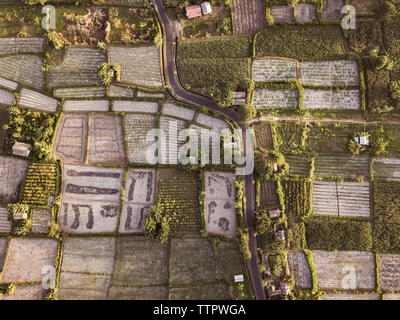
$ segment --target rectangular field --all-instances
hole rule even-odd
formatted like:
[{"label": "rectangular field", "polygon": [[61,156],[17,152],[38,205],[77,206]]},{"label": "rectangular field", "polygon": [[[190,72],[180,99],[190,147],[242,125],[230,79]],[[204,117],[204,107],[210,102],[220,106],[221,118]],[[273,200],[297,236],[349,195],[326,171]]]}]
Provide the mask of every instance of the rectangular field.
[{"label": "rectangular field", "polygon": [[64,102],[62,107],[64,111],[77,112],[92,112],[96,111],[101,112],[105,112],[109,111],[109,101],[105,100],[69,100]]},{"label": "rectangular field", "polygon": [[55,112],[57,109],[58,104],[57,100],[54,99],[34,91],[23,88],[21,92],[21,95],[18,103],[22,106],[33,109],[46,112]]},{"label": "rectangular field", "polygon": [[381,284],[381,288],[384,290],[400,290],[400,254],[378,254],[379,273],[379,277]]},{"label": "rectangular field", "polygon": [[295,281],[295,286],[299,288],[306,289],[310,289],[312,286],[311,271],[307,260],[305,254],[301,251],[295,252],[288,252],[288,263],[290,272],[293,276]]},{"label": "rectangular field", "polygon": [[292,175],[297,175],[306,177],[309,176],[311,167],[311,161],[310,156],[306,155],[285,155],[286,160],[289,165],[289,174]]},{"label": "rectangular field", "polygon": [[28,165],[28,161],[4,156],[0,156],[0,204],[6,205],[10,203],[14,203],[18,201],[19,193],[22,182],[25,177],[27,171]]},{"label": "rectangular field", "polygon": [[361,290],[359,289],[371,290],[375,289],[376,284],[375,277],[375,265],[374,254],[370,252],[356,251],[339,251],[335,252],[316,250],[312,250],[313,258],[316,271],[318,288],[322,289],[353,290]]},{"label": "rectangular field", "polygon": [[77,88],[59,88],[55,90],[54,91],[54,96],[60,98],[100,98],[105,96],[106,94],[106,89],[103,87],[79,87]]},{"label": "rectangular field", "polygon": [[237,34],[251,34],[266,27],[265,12],[265,3],[261,0],[233,0],[232,7],[233,14],[234,20],[233,19],[234,33]]},{"label": "rectangular field", "polygon": [[44,38],[0,38],[0,55],[4,55],[20,53],[39,53],[42,49],[44,42]]},{"label": "rectangular field", "polygon": [[338,155],[332,156],[326,155],[316,156],[314,175],[317,176],[333,177],[331,176],[340,177],[349,177],[353,178],[360,177],[369,178],[369,158],[366,156],[356,156]]},{"label": "rectangular field", "polygon": [[298,104],[298,90],[292,89],[257,89],[254,91],[253,104],[257,109],[265,108],[297,108]]},{"label": "rectangular field", "polygon": [[279,200],[277,192],[277,186],[276,182],[272,181],[265,180],[261,180],[260,183],[260,204],[262,207],[267,206],[274,206],[274,207],[279,205]]},{"label": "rectangular field", "polygon": [[400,161],[399,159],[389,158],[377,158],[373,159],[373,174],[375,179],[379,180],[396,181],[400,181]]},{"label": "rectangular field", "polygon": [[271,125],[267,123],[255,123],[253,127],[255,134],[255,139],[256,147],[263,150],[268,151],[268,150],[273,148],[273,139],[272,134]]},{"label": "rectangular field", "polygon": [[122,112],[133,112],[152,113],[157,113],[159,106],[157,102],[137,101],[113,101],[112,106],[113,111]]},{"label": "rectangular field", "polygon": [[331,90],[309,89],[305,88],[303,94],[303,109],[337,109],[356,110],[360,109],[361,104],[360,99],[360,94],[359,90]]},{"label": "rectangular field", "polygon": [[282,81],[297,80],[297,66],[296,61],[279,59],[258,59],[253,61],[252,67],[253,71],[253,80],[257,82],[274,81]]}]

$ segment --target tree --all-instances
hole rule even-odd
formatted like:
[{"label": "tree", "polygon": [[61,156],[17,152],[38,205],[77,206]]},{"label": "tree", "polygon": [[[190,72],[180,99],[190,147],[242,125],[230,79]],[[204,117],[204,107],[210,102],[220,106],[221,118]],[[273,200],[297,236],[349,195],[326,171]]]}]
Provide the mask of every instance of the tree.
[{"label": "tree", "polygon": [[168,216],[166,216],[162,207],[159,202],[150,208],[145,221],[145,232],[146,236],[152,237],[158,239],[163,243],[167,242],[171,233],[170,223],[172,219]]},{"label": "tree", "polygon": [[241,121],[247,122],[255,118],[257,113],[256,108],[251,104],[246,104],[238,107],[240,108],[238,109],[240,118],[243,120]]},{"label": "tree", "polygon": [[263,211],[256,214],[255,217],[255,230],[257,234],[258,235],[262,235],[266,233],[266,232],[273,231],[272,228],[272,222],[270,218],[268,216],[266,210],[263,210]]}]

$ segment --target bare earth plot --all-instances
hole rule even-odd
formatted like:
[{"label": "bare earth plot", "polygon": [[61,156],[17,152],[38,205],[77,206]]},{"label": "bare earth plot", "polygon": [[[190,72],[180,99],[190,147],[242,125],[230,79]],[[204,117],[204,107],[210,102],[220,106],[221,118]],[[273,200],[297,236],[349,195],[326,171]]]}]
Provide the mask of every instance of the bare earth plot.
[{"label": "bare earth plot", "polygon": [[125,153],[124,142],[122,132],[122,120],[120,116],[98,114],[94,115],[91,115],[89,119],[90,127],[89,139],[88,162],[92,164],[124,165],[125,161]]},{"label": "bare earth plot", "polygon": [[212,128],[221,130],[225,129],[229,129],[229,125],[224,121],[220,119],[207,115],[206,115],[202,113],[198,113],[197,117],[195,118],[195,122],[196,122],[201,125],[204,126]]},{"label": "bare earth plot", "polygon": [[317,20],[318,16],[317,9],[317,5],[313,4],[304,3],[300,3],[296,5],[295,10],[295,18],[297,22],[302,23],[309,22]]},{"label": "bare earth plot", "polygon": [[98,66],[105,61],[104,53],[98,49],[81,47],[67,48],[64,60],[62,64],[49,69],[49,87],[53,88],[56,87],[62,87],[64,86],[69,87],[83,85],[89,86],[90,85],[96,85],[101,84],[101,80],[98,75]]},{"label": "bare earth plot", "polygon": [[167,294],[166,287],[168,279],[167,260],[167,244],[161,244],[160,241],[142,237],[122,237],[117,239],[116,259],[110,292],[110,299],[142,299],[142,294],[150,299],[167,299]]},{"label": "bare earth plot", "polygon": [[1,278],[1,282],[41,282],[43,278],[42,269],[43,266],[53,266],[54,268],[58,249],[58,241],[53,239],[18,238],[14,238],[10,241],[10,245]]},{"label": "bare earth plot", "polygon": [[18,196],[21,185],[26,173],[28,166],[28,161],[23,160],[4,156],[0,156],[0,204],[5,205],[10,203],[14,203],[18,201]]},{"label": "bare earth plot", "polygon": [[297,65],[296,61],[292,60],[274,59],[255,59],[252,64],[253,74],[253,80],[257,82],[262,81],[276,81],[297,80]]},{"label": "bare earth plot", "polygon": [[34,109],[41,111],[48,112],[55,112],[57,109],[58,104],[57,100],[37,92],[23,88],[21,92],[21,95],[19,101],[18,100],[19,105],[29,108]]},{"label": "bare earth plot", "polygon": [[186,120],[193,120],[193,119],[195,115],[195,111],[191,109],[182,107],[174,104],[172,103],[166,103],[165,105],[164,103],[162,110],[162,114],[177,117]]},{"label": "bare earth plot", "polygon": [[15,290],[12,295],[6,296],[1,296],[0,300],[44,300],[45,296],[46,296],[47,290],[43,289],[41,284],[39,285],[17,285]]},{"label": "bare earth plot", "polygon": [[375,279],[375,261],[374,254],[370,252],[356,251],[336,251],[336,252],[317,250],[313,250],[312,252],[317,278],[317,284],[320,289],[356,290],[360,289],[371,290],[375,289],[376,282]]},{"label": "bare earth plot", "polygon": [[384,300],[400,300],[400,293],[385,293],[384,296]]},{"label": "bare earth plot", "polygon": [[205,216],[206,222],[206,230],[211,233],[219,234],[232,237],[236,234],[236,221],[235,198],[234,173],[214,172],[205,172],[205,202],[206,212]]},{"label": "bare earth plot", "polygon": [[298,105],[298,90],[294,89],[269,89],[263,88],[265,89],[256,89],[254,92],[253,103],[255,107],[259,109],[262,108],[296,108]]},{"label": "bare earth plot", "polygon": [[381,285],[382,290],[400,290],[400,254],[378,254],[379,274]]},{"label": "bare earth plot", "polygon": [[344,5],[344,0],[324,0],[323,2],[322,15],[322,19],[326,21],[337,20],[341,19],[343,15],[342,15],[341,11]]},{"label": "bare earth plot", "polygon": [[112,97],[118,97],[133,98],[135,93],[133,89],[115,85],[110,85],[109,90],[109,96]]},{"label": "bare earth plot", "polygon": [[356,10],[357,13],[373,13],[374,11],[374,0],[350,0],[350,5],[354,6]]},{"label": "bare earth plot", "polygon": [[274,23],[291,22],[294,20],[294,8],[287,6],[278,5],[274,5],[270,7],[270,13],[273,19]]},{"label": "bare earth plot", "polygon": [[[9,217],[8,210],[6,207],[0,207],[0,233],[10,233],[11,231],[11,222]],[[0,259],[0,271],[1,269],[1,257]],[[0,238],[0,244],[1,242],[2,238],[1,240]],[[0,245],[1,247],[1,243]]]},{"label": "bare earth plot", "polygon": [[373,170],[374,178],[378,180],[399,181],[400,181],[400,160],[392,158],[376,158],[378,159],[373,159]]},{"label": "bare earth plot", "polygon": [[58,127],[53,148],[53,152],[60,157],[63,162],[68,163],[81,164],[85,162],[87,145],[88,123],[88,114],[68,114],[64,113]]},{"label": "bare earth plot", "polygon": [[338,109],[355,110],[359,110],[361,106],[360,95],[359,90],[333,90],[315,89],[311,89],[305,88],[303,94],[303,109]]},{"label": "bare earth plot", "polygon": [[106,94],[106,89],[103,87],[79,87],[77,88],[60,88],[55,90],[54,92],[54,96],[60,98],[95,98],[104,97]]},{"label": "bare earth plot", "polygon": [[116,239],[111,237],[94,237],[92,238],[66,238],[63,248],[63,255],[60,278],[58,299],[62,300],[77,299],[106,299],[112,276],[114,265],[114,259],[116,244]]},{"label": "bare earth plot", "polygon": [[266,27],[265,12],[265,6],[264,1],[260,0],[233,0],[233,13],[234,21],[233,19],[234,33],[237,34],[251,34]]},{"label": "bare earth plot", "polygon": [[370,217],[370,200],[369,183],[347,182],[338,183],[336,182],[314,181],[313,188],[313,212],[317,214],[359,217]]},{"label": "bare earth plot", "polygon": [[50,221],[51,223],[52,217],[51,213],[52,212],[47,209],[41,208],[33,208],[32,211],[32,225],[31,232],[34,233],[48,233],[50,229],[49,226]]},{"label": "bare earth plot", "polygon": [[[3,104],[9,106],[13,105],[15,98],[14,94],[10,92],[4,90],[0,90],[0,104]],[[1,86],[1,82],[0,84]]]},{"label": "bare earth plot", "polygon": [[376,293],[355,294],[347,293],[325,293],[321,299],[322,300],[380,300],[380,294]]},{"label": "bare earth plot", "polygon": [[301,251],[296,252],[288,252],[288,263],[290,272],[293,276],[295,281],[295,286],[299,288],[306,289],[311,289],[312,285],[311,271],[307,260],[305,254]]},{"label": "bare earth plot", "polygon": [[306,155],[285,155],[285,158],[289,165],[289,171],[290,175],[310,176],[309,175],[310,171],[311,161],[310,157]]},{"label": "bare earth plot", "polygon": [[155,184],[155,169],[131,169],[128,173],[125,189],[124,203],[122,213],[119,229],[119,232],[124,233],[144,232],[144,224],[148,210],[154,202]]},{"label": "bare earth plot", "polygon": [[59,220],[60,228],[64,231],[70,233],[84,233],[115,232],[117,228],[118,217],[120,205],[122,181],[123,179],[123,169],[65,165],[63,169],[63,197]]},{"label": "bare earth plot", "polygon": [[147,134],[151,129],[155,129],[156,125],[156,119],[154,115],[134,114],[129,114],[124,117],[124,122],[126,139],[128,152],[129,162],[134,163],[147,163],[146,154],[146,150],[152,145],[153,141],[146,141]]},{"label": "bare earth plot", "polygon": [[17,83],[0,77],[0,86],[2,86],[6,88],[10,89],[14,91],[18,88],[18,84]]},{"label": "bare earth plot", "polygon": [[264,207],[265,206],[278,206],[279,202],[277,191],[276,192],[277,188],[276,182],[273,181],[264,180],[260,181],[260,205]]},{"label": "bare earth plot", "polygon": [[229,290],[229,287],[225,284],[211,284],[209,285],[193,286],[186,288],[187,287],[177,288],[173,288],[169,290],[169,299],[172,300],[232,300],[232,295]]},{"label": "bare earth plot", "polygon": [[222,278],[220,271],[219,272],[213,245],[207,239],[197,238],[187,239],[189,238],[183,238],[181,239],[175,238],[171,240],[170,261],[170,281],[173,286],[182,285],[197,284],[219,282]]},{"label": "bare earth plot", "polygon": [[42,49],[44,42],[44,38],[0,38],[0,55],[14,54],[19,53],[39,53]]},{"label": "bare earth plot", "polygon": [[338,177],[350,177],[354,178],[362,176],[365,178],[369,178],[369,158],[366,156],[357,156],[337,155],[333,156],[327,155],[316,156],[314,175],[317,176],[322,176],[329,177],[333,176]]},{"label": "bare earth plot", "polygon": [[45,82],[45,76],[42,70],[43,65],[43,61],[39,57],[32,55],[17,55],[13,56],[0,57],[0,76],[13,81],[20,83],[25,86],[31,87],[35,89],[40,90],[44,88]]},{"label": "bare earth plot", "polygon": [[7,252],[8,244],[8,238],[4,237],[3,237],[1,238],[0,239],[0,271],[4,269],[3,268]]},{"label": "bare earth plot", "polygon": [[113,111],[122,112],[134,112],[153,113],[157,113],[159,106],[157,102],[139,101],[113,101],[112,105]]},{"label": "bare earth plot", "polygon": [[156,46],[136,47],[128,48],[130,47],[113,47],[115,46],[109,48],[110,63],[121,65],[121,82],[129,84],[133,84],[154,87],[161,87],[163,84],[159,56],[159,50]]},{"label": "bare earth plot", "polygon": [[87,112],[97,111],[100,112],[105,112],[109,111],[109,101],[105,100],[67,100],[63,105],[63,110],[66,111]]},{"label": "bare earth plot", "polygon": [[160,119],[160,129],[165,137],[165,143],[161,145],[161,164],[177,164],[181,163],[179,159],[179,150],[184,144],[186,140],[184,136],[180,136],[180,134],[186,127],[186,122],[182,120],[161,116]]}]

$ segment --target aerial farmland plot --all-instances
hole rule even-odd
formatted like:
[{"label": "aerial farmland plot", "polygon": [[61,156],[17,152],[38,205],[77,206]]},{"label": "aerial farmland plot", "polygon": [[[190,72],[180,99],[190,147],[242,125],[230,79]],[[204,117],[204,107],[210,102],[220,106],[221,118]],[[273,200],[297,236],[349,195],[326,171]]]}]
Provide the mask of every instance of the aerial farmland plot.
[{"label": "aerial farmland plot", "polygon": [[47,290],[43,289],[42,285],[27,285],[23,284],[25,285],[18,285],[12,295],[6,296],[1,296],[0,300],[44,300],[45,296],[46,296]]},{"label": "aerial farmland plot", "polygon": [[83,85],[82,86],[98,85],[102,83],[98,74],[98,66],[105,61],[104,53],[98,49],[82,47],[67,48],[62,64],[55,66],[49,68],[49,87],[53,88],[65,86],[68,87]]},{"label": "aerial farmland plot", "polygon": [[56,99],[51,98],[47,96],[34,91],[23,88],[21,91],[21,95],[19,101],[18,100],[19,105],[29,108],[41,111],[48,112],[55,112],[57,109],[58,103]]},{"label": "aerial farmland plot", "polygon": [[234,21],[233,20],[234,32],[236,34],[251,34],[257,31],[266,27],[265,12],[265,3],[261,0],[233,0],[232,6]]},{"label": "aerial farmland plot", "polygon": [[232,300],[233,298],[232,294],[229,289],[229,287],[225,284],[219,283],[221,284],[213,284],[196,286],[184,287],[175,287],[169,290],[169,299],[172,300]]},{"label": "aerial farmland plot", "polygon": [[396,181],[400,181],[400,160],[393,158],[374,158],[373,161],[373,172],[375,179],[381,180]]},{"label": "aerial farmland plot", "polygon": [[212,233],[224,235],[232,238],[236,233],[236,223],[235,196],[234,173],[214,172],[205,172],[204,175],[206,188],[205,191],[205,203],[206,211],[205,215],[206,223],[206,231]]},{"label": "aerial farmland plot", "polygon": [[63,169],[63,193],[62,206],[59,219],[60,228],[66,232],[71,233],[88,233],[111,232],[116,232],[120,207],[121,191],[123,176],[123,170],[119,169],[84,166],[79,166],[65,165]]},{"label": "aerial farmland plot", "polygon": [[314,264],[316,270],[317,282],[319,289],[336,290],[374,290],[376,285],[375,274],[375,261],[374,254],[370,252],[356,251],[339,251],[333,252],[329,251],[313,250],[312,252]]},{"label": "aerial farmland plot", "polygon": [[161,87],[163,84],[161,73],[161,69],[159,57],[159,52],[158,48],[154,46],[138,47],[113,47],[115,46],[109,48],[110,63],[121,65],[121,82],[136,85],[154,87]]},{"label": "aerial farmland plot", "polygon": [[289,165],[289,174],[292,175],[305,176],[305,177],[309,176],[310,172],[311,162],[311,158],[307,155],[290,155],[288,154],[284,156],[286,160]]},{"label": "aerial farmland plot", "polygon": [[140,114],[127,114],[124,118],[124,123],[126,139],[129,162],[136,163],[147,163],[146,155],[146,151],[148,148],[155,141],[146,141],[146,139],[148,132],[156,127],[156,118],[154,115]]},{"label": "aerial farmland plot", "polygon": [[10,242],[3,270],[1,277],[1,281],[6,283],[15,282],[41,282],[43,278],[42,271],[42,266],[55,266],[58,248],[58,241],[53,239],[25,238],[12,238]]},{"label": "aerial farmland plot", "polygon": [[10,92],[4,90],[0,90],[0,104],[8,105],[9,106],[13,105],[15,98],[14,94]]},{"label": "aerial farmland plot", "polygon": [[300,3],[295,6],[295,18],[297,22],[302,23],[314,21],[318,19],[317,5],[308,3]]},{"label": "aerial farmland plot", "polygon": [[155,193],[155,185],[156,173],[154,169],[130,169],[126,181],[124,202],[119,229],[119,232],[124,233],[144,232],[144,225],[147,213],[150,207],[154,203]]},{"label": "aerial farmland plot", "polygon": [[0,156],[0,204],[5,205],[17,202],[21,185],[27,171],[28,165],[27,161],[4,156]]},{"label": "aerial farmland plot", "polygon": [[150,113],[157,113],[159,106],[157,102],[139,101],[113,101],[112,103],[112,107],[113,111],[120,112],[131,112]]},{"label": "aerial farmland plot", "polygon": [[0,240],[0,270],[4,269],[3,268],[6,256],[8,247],[8,242],[9,242],[8,238],[4,237],[1,237]]},{"label": "aerial farmland plot", "polygon": [[64,113],[57,130],[55,141],[53,147],[53,152],[63,160],[64,162],[69,163],[84,164],[86,157],[88,128],[88,115],[84,114],[70,114]]},{"label": "aerial farmland plot", "polygon": [[125,153],[124,142],[122,134],[122,120],[120,116],[96,114],[89,117],[90,128],[89,129],[89,139],[88,162],[91,164],[98,164],[121,165],[125,163]]},{"label": "aerial farmland plot", "polygon": [[135,94],[134,90],[131,88],[124,87],[115,85],[110,85],[109,90],[109,96],[112,97],[116,97],[133,98]]},{"label": "aerial farmland plot", "polygon": [[297,108],[298,104],[298,90],[292,89],[256,89],[254,92],[253,103],[255,107],[259,109],[264,108]]},{"label": "aerial farmland plot", "polygon": [[270,7],[270,13],[273,19],[274,23],[290,22],[294,21],[294,9],[293,7],[278,5],[274,5]]},{"label": "aerial farmland plot", "polygon": [[288,253],[288,263],[290,272],[294,277],[296,287],[304,289],[310,289],[312,286],[311,271],[307,260],[304,252],[300,251],[294,251]]},{"label": "aerial farmland plot", "polygon": [[376,293],[362,293],[358,294],[346,293],[335,293],[327,292],[322,296],[321,300],[381,300],[380,294]]},{"label": "aerial farmland plot", "polygon": [[103,87],[80,87],[76,88],[63,88],[55,89],[54,92],[54,96],[60,98],[66,98],[64,99],[71,98],[100,98],[105,96],[106,94],[106,89]]},{"label": "aerial farmland plot", "polygon": [[350,0],[350,5],[354,6],[356,10],[357,13],[368,13],[372,14],[374,11],[374,4],[375,6],[374,0]]},{"label": "aerial farmland plot", "polygon": [[311,89],[305,88],[303,95],[303,109],[339,109],[356,110],[360,109],[361,102],[360,101],[360,94],[359,90],[333,90]]},{"label": "aerial farmland plot", "polygon": [[321,155],[316,157],[315,164],[314,176],[337,177],[349,177],[353,178],[360,177],[369,178],[369,160],[368,156],[357,156],[353,155],[349,156],[345,155]]},{"label": "aerial farmland plot", "polygon": [[379,276],[381,284],[381,288],[384,290],[400,290],[400,254],[378,254]]},{"label": "aerial farmland plot", "polygon": [[256,147],[263,150],[268,150],[273,148],[273,139],[272,137],[271,124],[261,122],[259,123],[254,124],[253,128],[255,133],[255,139]]},{"label": "aerial farmland plot", "polygon": [[364,217],[368,218],[370,215],[370,188],[369,183],[347,182],[336,182],[314,181],[313,186],[313,212],[317,214],[356,217]]},{"label": "aerial farmland plot", "polygon": [[[8,211],[6,207],[0,207],[0,233],[10,233],[11,229],[11,222],[9,216]],[[0,263],[0,270],[1,268],[1,261]],[[0,242],[2,241],[0,238]]]},{"label": "aerial farmland plot", "polygon": [[323,4],[322,13],[322,19],[326,21],[338,20],[342,18],[343,14],[342,16],[341,9],[343,8],[344,4],[344,0],[324,0]]},{"label": "aerial farmland plot", "polygon": [[4,55],[22,53],[39,53],[42,49],[44,42],[44,38],[0,38],[0,55]]},{"label": "aerial farmland plot", "polygon": [[267,206],[277,207],[279,204],[279,199],[276,191],[277,189],[276,181],[262,180],[260,182],[260,204],[262,207]]},{"label": "aerial farmland plot", "polygon": [[185,137],[178,134],[183,131],[186,127],[186,122],[182,120],[178,120],[173,118],[161,116],[160,119],[160,130],[164,133],[166,143],[161,146],[161,164],[176,164],[180,163],[179,158],[179,151],[186,141]]},{"label": "aerial farmland plot", "polygon": [[101,112],[105,112],[109,111],[109,101],[105,100],[68,100],[63,103],[63,109],[64,111],[75,112],[92,112],[96,111]]},{"label": "aerial farmland plot", "polygon": [[167,103],[163,105],[162,112],[164,115],[177,117],[188,121],[193,120],[194,117],[196,112],[194,110],[176,105],[172,103]]},{"label": "aerial farmland plot", "polygon": [[262,81],[278,81],[293,80],[297,80],[297,65],[296,61],[291,60],[265,59],[258,59],[253,61],[253,80],[257,82]]}]

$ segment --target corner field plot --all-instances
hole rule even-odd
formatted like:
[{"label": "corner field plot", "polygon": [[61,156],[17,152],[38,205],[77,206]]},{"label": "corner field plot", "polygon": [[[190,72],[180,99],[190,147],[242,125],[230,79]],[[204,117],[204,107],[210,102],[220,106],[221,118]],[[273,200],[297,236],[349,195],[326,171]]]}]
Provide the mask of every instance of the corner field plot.
[{"label": "corner field plot", "polygon": [[322,296],[321,300],[380,300],[380,294],[376,293],[365,293],[361,294],[341,293],[326,293]]},{"label": "corner field plot", "polygon": [[60,98],[96,98],[103,97],[106,95],[106,91],[104,87],[79,87],[77,88],[63,88],[55,89],[54,92],[54,96]]},{"label": "corner field plot", "polygon": [[124,122],[126,138],[128,152],[129,162],[138,163],[147,163],[146,156],[146,150],[152,145],[153,141],[146,141],[146,137],[149,131],[156,127],[156,119],[154,115],[133,114],[129,114],[124,117]]},{"label": "corner field plot", "polygon": [[292,7],[279,5],[272,5],[270,9],[270,13],[273,19],[274,23],[291,22],[294,20],[294,10]]},{"label": "corner field plot", "polygon": [[58,249],[58,241],[51,239],[19,238],[10,239],[10,246],[8,250],[7,257],[4,266],[3,272],[1,276],[1,281],[6,283],[13,282],[41,282],[43,278],[42,267],[46,266],[50,266],[54,267],[55,265]]},{"label": "corner field plot", "polygon": [[97,114],[95,115],[91,115],[89,119],[90,127],[89,139],[88,162],[91,164],[106,164],[121,165],[125,163],[125,152],[122,131],[122,120],[120,116]]},{"label": "corner field plot", "polygon": [[63,194],[62,205],[59,220],[60,228],[64,231],[70,233],[84,233],[115,232],[117,228],[118,217],[120,206],[121,191],[123,176],[123,170],[119,169],[94,167],[65,165],[63,169]]},{"label": "corner field plot", "polygon": [[370,217],[370,198],[369,183],[345,182],[340,183],[334,182],[318,181],[314,181],[313,188],[313,212],[317,214],[327,215]]},{"label": "corner field plot", "polygon": [[309,289],[312,287],[312,283],[311,272],[306,256],[302,251],[296,252],[288,252],[288,263],[290,271],[294,278],[296,287],[304,289]]},{"label": "corner field plot", "polygon": [[204,285],[187,287],[175,288],[171,288],[169,291],[169,299],[172,300],[232,300],[233,298],[228,286],[225,284],[213,284],[209,285]]},{"label": "corner field plot", "polygon": [[66,86],[93,85],[101,84],[101,80],[98,74],[98,66],[106,60],[102,50],[92,48],[80,47],[66,49],[64,60],[62,64],[49,69],[49,87],[53,88]]},{"label": "corner field plot", "polygon": [[276,182],[272,181],[265,180],[261,180],[260,183],[260,204],[262,207],[267,206],[278,206],[279,202],[277,191],[277,187]]},{"label": "corner field plot", "polygon": [[338,177],[350,177],[354,178],[362,176],[368,179],[369,175],[369,161],[368,157],[364,156],[354,156],[338,155],[332,156],[326,155],[316,156],[314,175],[317,176],[322,176],[329,177],[333,176]]},{"label": "corner field plot", "polygon": [[317,20],[318,16],[317,9],[317,5],[313,4],[304,3],[300,3],[296,5],[295,10],[295,18],[297,22],[302,23],[309,22]]},{"label": "corner field plot", "polygon": [[381,284],[381,288],[384,290],[400,290],[400,254],[378,254],[379,275]]},{"label": "corner field plot", "polygon": [[128,173],[125,189],[125,197],[119,229],[119,232],[124,233],[144,232],[144,224],[148,210],[154,202],[155,184],[155,170],[149,169],[131,169]]},{"label": "corner field plot", "polygon": [[141,237],[122,237],[117,239],[116,258],[112,282],[113,286],[152,286],[157,285],[166,287],[168,278],[167,261],[167,244],[163,244],[157,240]]},{"label": "corner field plot", "polygon": [[262,149],[266,151],[273,148],[273,141],[272,132],[270,124],[266,123],[257,123],[253,126],[255,133],[255,138],[256,148]]},{"label": "corner field plot", "polygon": [[396,181],[400,181],[400,160],[391,158],[380,158],[378,159],[373,159],[373,174],[375,179],[380,180]]},{"label": "corner field plot", "polygon": [[285,158],[289,165],[289,171],[290,175],[292,175],[309,176],[311,164],[311,160],[309,156],[305,155],[285,155]]},{"label": "corner field plot", "polygon": [[51,223],[52,219],[51,211],[48,210],[43,208],[35,208],[33,209],[32,210],[32,225],[31,232],[34,233],[48,233],[50,230],[49,224]]},{"label": "corner field plot", "polygon": [[106,299],[112,276],[114,264],[114,259],[116,243],[116,239],[111,237],[94,237],[90,238],[66,238],[63,248],[63,256],[59,284],[59,292],[58,297],[60,300],[101,299]]},{"label": "corner field plot", "polygon": [[0,156],[0,204],[5,205],[10,203],[14,203],[18,201],[18,197],[21,185],[26,173],[28,166],[28,161],[12,158],[10,157]]},{"label": "corner field plot", "polygon": [[323,2],[322,15],[322,19],[326,21],[337,20],[341,19],[342,17],[341,9],[343,8],[344,4],[344,0],[324,0]]},{"label": "corner field plot", "polygon": [[303,109],[340,109],[355,110],[359,110],[361,105],[360,98],[360,94],[359,90],[331,90],[309,89],[305,88],[303,95]]},{"label": "corner field plot", "polygon": [[85,162],[87,146],[88,122],[88,116],[85,114],[66,114],[64,113],[57,130],[53,151],[56,155],[60,157],[63,162],[70,163],[75,163],[77,164]]},{"label": "corner field plot", "polygon": [[211,283],[223,279],[218,268],[213,246],[209,240],[200,238],[184,239],[178,239],[176,238],[171,240],[170,267],[170,281],[173,286],[177,285],[192,284]]},{"label": "corner field plot", "polygon": [[301,80],[304,85],[339,86],[358,86],[360,81],[358,71],[358,66],[356,60],[342,60],[340,61],[331,61],[309,62],[301,62],[300,65]]},{"label": "corner field plot", "polygon": [[318,288],[323,289],[331,289],[356,290],[360,289],[371,290],[375,289],[376,282],[375,279],[375,261],[374,254],[370,252],[356,251],[340,251],[334,252],[328,251],[312,250],[313,258],[316,271]]},{"label": "corner field plot", "polygon": [[4,237],[0,238],[0,271],[4,269],[3,268],[7,252],[8,246],[8,238],[2,238]]},{"label": "corner field plot", "polygon": [[234,173],[212,172],[205,172],[205,202],[206,212],[205,216],[206,222],[206,230],[211,233],[220,234],[232,237],[236,234],[236,221],[235,198]]},{"label": "corner field plot", "polygon": [[39,285],[17,285],[15,290],[12,295],[6,296],[1,296],[0,300],[44,300],[46,296],[47,290],[44,290],[41,284]]},{"label": "corner field plot", "polygon": [[172,103],[167,103],[163,105],[162,112],[164,115],[168,115],[180,118],[187,120],[193,120],[193,119],[195,115],[195,111],[191,109],[182,107],[174,104]]},{"label": "corner field plot", "polygon": [[5,78],[39,90],[43,89],[45,84],[45,76],[42,70],[43,64],[42,60],[38,57],[33,55],[17,55],[13,56],[8,56],[0,58],[0,76]]},{"label": "corner field plot", "polygon": [[0,55],[14,54],[19,53],[39,53],[42,49],[44,41],[44,38],[0,38]]},{"label": "corner field plot", "polygon": [[30,90],[23,88],[21,92],[21,95],[19,101],[18,100],[19,105],[29,108],[34,109],[41,111],[48,112],[55,112],[57,109],[58,104],[57,100],[54,99],[40,93]]},{"label": "corner field plot", "polygon": [[251,34],[266,27],[265,12],[265,6],[264,1],[260,0],[232,0],[233,22],[234,34]]},{"label": "corner field plot", "polygon": [[[10,92],[4,90],[0,90],[0,104],[1,104],[9,106],[13,105],[15,98],[14,94]],[[1,82],[0,84],[1,86]]]},{"label": "corner field plot", "polygon": [[167,117],[162,116],[160,119],[160,129],[163,133],[165,137],[165,143],[161,147],[161,164],[180,164],[179,151],[186,141],[185,137],[180,137],[180,133],[187,127],[185,121]]},{"label": "corner field plot", "polygon": [[163,85],[161,71],[159,56],[159,50],[156,46],[136,47],[129,48],[127,47],[113,47],[115,46],[109,48],[110,63],[121,65],[121,82],[132,84],[155,87],[160,87]]},{"label": "corner field plot", "polygon": [[225,129],[229,129],[229,125],[224,121],[220,119],[210,116],[206,115],[202,113],[199,113],[194,121],[203,126],[205,126],[221,130]]},{"label": "corner field plot", "polygon": [[[11,231],[11,222],[9,217],[8,210],[6,207],[0,207],[0,233],[10,233]],[[1,268],[1,257],[0,259],[0,270]],[[1,243],[1,238],[0,241]]]},{"label": "corner field plot", "polygon": [[256,108],[297,108],[298,104],[298,90],[292,89],[267,89],[256,89],[254,92],[253,103]]},{"label": "corner field plot", "polygon": [[0,85],[6,88],[10,89],[14,91],[18,88],[18,84],[15,82],[2,78],[0,78]]},{"label": "corner field plot", "polygon": [[253,60],[253,80],[257,82],[260,81],[276,81],[297,80],[297,65],[295,61],[288,60],[268,59],[263,60]]}]

